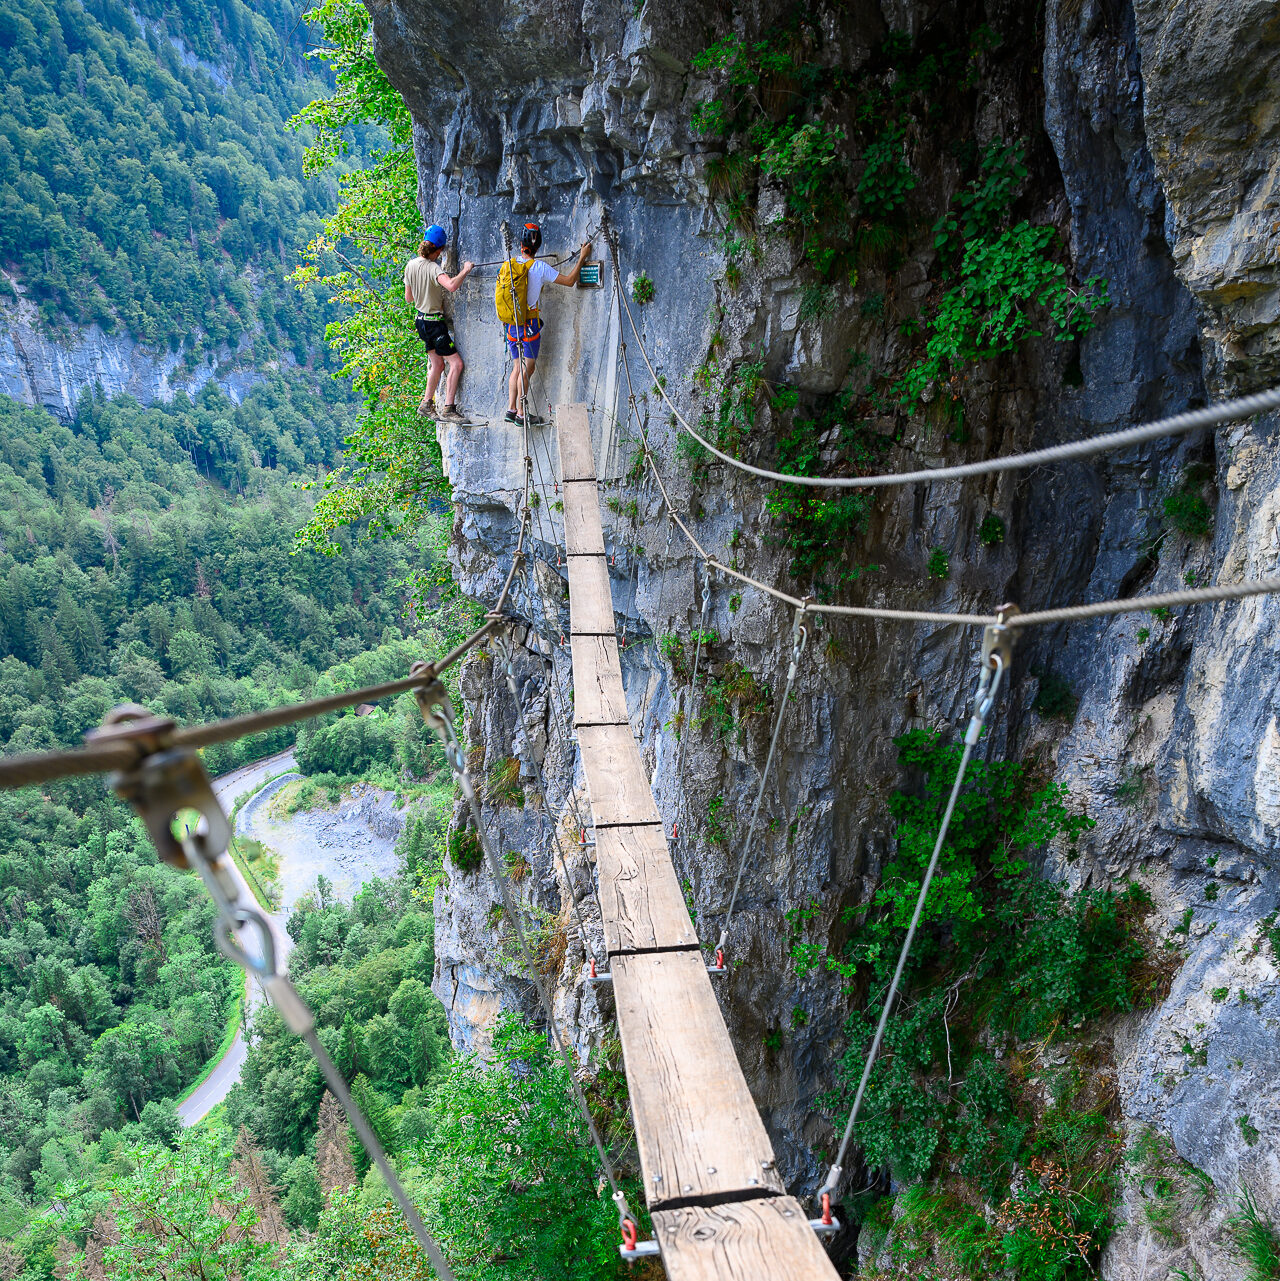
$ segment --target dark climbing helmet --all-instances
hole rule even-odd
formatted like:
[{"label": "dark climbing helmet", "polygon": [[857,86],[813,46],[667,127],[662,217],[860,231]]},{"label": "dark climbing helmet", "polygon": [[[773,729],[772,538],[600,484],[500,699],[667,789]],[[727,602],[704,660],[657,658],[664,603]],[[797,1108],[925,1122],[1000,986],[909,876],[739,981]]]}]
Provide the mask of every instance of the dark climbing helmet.
[{"label": "dark climbing helmet", "polygon": [[520,241],[521,247],[528,250],[531,255],[536,255],[542,244],[542,233],[538,224],[531,222],[525,224]]},{"label": "dark climbing helmet", "polygon": [[424,236],[425,242],[435,249],[443,248],[447,241],[447,235],[443,228],[437,224],[432,224],[426,228]]}]

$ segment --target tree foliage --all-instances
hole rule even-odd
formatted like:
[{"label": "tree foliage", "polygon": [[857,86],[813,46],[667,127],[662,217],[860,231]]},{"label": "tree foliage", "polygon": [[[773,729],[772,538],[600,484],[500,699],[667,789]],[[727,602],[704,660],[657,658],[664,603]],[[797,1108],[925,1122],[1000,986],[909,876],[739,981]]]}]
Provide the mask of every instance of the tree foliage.
[{"label": "tree foliage", "polygon": [[239,0],[173,5],[141,0],[131,8],[117,0],[14,0],[0,17],[0,80],[7,86],[0,112],[0,256],[46,326],[97,323],[107,330],[122,329],[142,341],[184,351],[187,369],[239,350],[259,367],[282,352],[305,365],[326,313],[316,298],[297,296],[285,283],[287,254],[315,230],[333,188],[301,181],[303,142],[284,131],[284,119],[326,88],[323,74],[307,74],[301,55],[305,36],[292,0],[270,0],[251,9]]},{"label": "tree foliage", "polygon": [[[321,172],[345,152],[352,131],[373,126],[385,132],[386,142],[365,167],[340,177],[340,203],[309,246],[294,279],[302,290],[318,289],[341,305],[341,317],[328,325],[325,335],[365,403],[365,411],[348,439],[344,466],[324,479],[313,517],[300,536],[301,543],[334,555],[338,550],[337,531],[365,521],[374,537],[410,537],[429,517],[431,500],[448,494],[433,426],[416,412],[428,372],[401,285],[403,264],[416,250],[422,229],[408,110],[372,56],[370,18],[360,0],[327,0],[308,14],[322,28],[327,42],[315,54],[336,69],[337,92],[310,105],[295,121],[316,126],[317,140],[307,151],[308,172]],[[445,585],[439,576],[421,580],[420,594]]]}]

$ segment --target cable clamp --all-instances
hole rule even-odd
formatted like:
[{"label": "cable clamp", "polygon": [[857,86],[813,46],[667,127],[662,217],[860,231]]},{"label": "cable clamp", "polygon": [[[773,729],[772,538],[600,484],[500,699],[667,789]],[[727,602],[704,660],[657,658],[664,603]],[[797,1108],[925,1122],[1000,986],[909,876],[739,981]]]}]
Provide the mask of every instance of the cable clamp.
[{"label": "cable clamp", "polygon": [[1013,659],[1014,630],[1008,626],[1009,620],[1021,612],[1015,604],[1007,603],[998,607],[996,614],[997,621],[984,629],[982,652],[982,660],[984,667],[994,667],[993,656],[998,653],[1007,671],[1012,665]]}]

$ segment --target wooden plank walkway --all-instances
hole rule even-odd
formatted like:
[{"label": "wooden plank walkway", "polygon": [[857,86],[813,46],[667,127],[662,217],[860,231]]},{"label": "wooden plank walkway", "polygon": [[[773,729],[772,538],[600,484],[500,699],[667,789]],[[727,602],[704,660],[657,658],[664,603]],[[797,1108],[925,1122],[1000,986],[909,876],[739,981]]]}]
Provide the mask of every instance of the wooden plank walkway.
[{"label": "wooden plank walkway", "polygon": [[734,1053],[670,856],[662,824],[628,717],[616,635],[587,410],[582,404],[556,407],[568,563],[575,727],[595,825],[603,923],[646,1197],[669,1281],[745,1281],[767,1276],[778,1281],[835,1281],[836,1274],[798,1201],[785,1195],[769,1140]]}]

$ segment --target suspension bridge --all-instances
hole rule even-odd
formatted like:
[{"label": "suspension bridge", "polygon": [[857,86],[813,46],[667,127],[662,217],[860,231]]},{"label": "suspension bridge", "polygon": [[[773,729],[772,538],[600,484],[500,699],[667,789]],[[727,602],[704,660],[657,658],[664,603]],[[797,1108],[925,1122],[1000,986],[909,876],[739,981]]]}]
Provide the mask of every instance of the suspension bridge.
[{"label": "suspension bridge", "polygon": [[[660,494],[669,534],[678,529],[703,571],[703,619],[713,577],[753,586],[794,612],[792,658],[738,862],[729,912],[710,968],[687,910],[629,716],[623,682],[587,407],[569,404],[556,410],[559,471],[570,610],[569,646],[575,691],[572,715],[550,690],[548,719],[564,745],[571,727],[589,795],[590,824],[569,795],[579,831],[595,828],[598,886],[592,885],[605,946],[598,959],[554,832],[549,845],[562,868],[590,979],[612,983],[646,1201],[654,1224],[654,1241],[641,1243],[609,1150],[600,1138],[582,1089],[579,1069],[533,956],[518,895],[492,842],[441,674],[479,646],[491,641],[506,658],[507,685],[522,719],[510,646],[513,585],[523,574],[529,610],[541,605],[544,628],[553,614],[531,565],[532,523],[542,520],[547,477],[535,488],[536,451],[524,424],[524,484],[512,562],[485,622],[448,654],[419,664],[402,680],[185,729],[134,704],[116,708],[82,749],[0,758],[0,787],[16,787],[111,770],[113,787],[138,810],[162,859],[198,871],[217,909],[216,938],[222,952],[259,979],[287,1025],[304,1040],[441,1281],[455,1281],[452,1270],[316,1033],[314,1018],[278,965],[270,924],[244,896],[229,863],[230,826],[197,753],[203,747],[410,691],[442,741],[536,995],[618,1209],[624,1259],[658,1254],[673,1281],[740,1281],[765,1275],[785,1281],[836,1276],[819,1237],[836,1226],[833,1214],[860,1107],[964,779],[967,762],[1009,669],[1013,639],[1021,629],[1132,612],[1224,602],[1280,592],[1280,576],[1020,613],[1010,606],[983,615],[858,606],[821,605],[752,578],[707,550],[674,504],[638,409],[624,342],[621,353],[642,466]],[[822,1213],[813,1219],[787,1189],[735,1055],[712,985],[752,846],[810,616],[817,613],[900,622],[982,627],[978,688],[959,766],[835,1160],[815,1199]],[[877,476],[799,477],[776,473],[732,457],[701,437],[669,399],[620,287],[617,232],[608,227],[616,303],[676,424],[728,465],[768,482],[853,489],[959,478],[1076,459],[1280,409],[1279,389],[1103,436],[955,467]],[[698,630],[689,700],[696,688],[702,631]],[[530,765],[549,808],[539,761]]]}]

